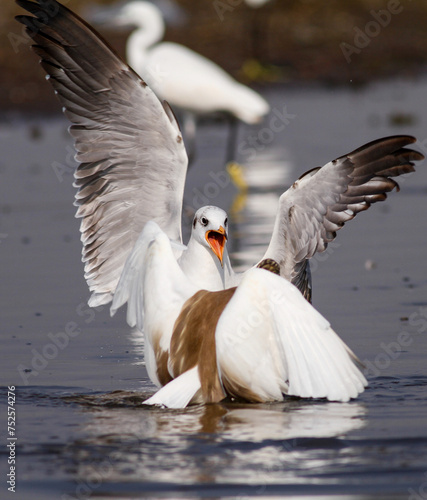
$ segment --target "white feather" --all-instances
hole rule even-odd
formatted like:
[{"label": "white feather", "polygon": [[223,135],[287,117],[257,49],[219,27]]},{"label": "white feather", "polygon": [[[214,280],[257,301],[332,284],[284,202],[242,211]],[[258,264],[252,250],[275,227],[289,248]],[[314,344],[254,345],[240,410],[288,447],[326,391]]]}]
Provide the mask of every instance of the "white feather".
[{"label": "white feather", "polygon": [[126,263],[114,297],[110,312],[112,316],[120,306],[127,302],[127,320],[130,326],[136,326],[140,331],[144,331],[145,341],[145,358],[147,371],[151,380],[158,386],[160,385],[157,375],[157,366],[154,351],[157,347],[168,353],[175,320],[186,300],[198,290],[185,276],[177,262],[173,250],[170,240],[154,221],[147,223]]},{"label": "white feather", "polygon": [[116,24],[131,24],[138,27],[128,38],[126,51],[129,64],[139,73],[158,96],[171,104],[196,113],[208,113],[216,111],[228,111],[244,122],[252,124],[260,121],[269,111],[269,106],[265,99],[251,89],[239,83],[212,61],[181,45],[169,42],[159,42],[163,37],[165,28],[161,12],[153,3],[138,0],[126,4],[115,19]]},{"label": "white feather", "polygon": [[142,403],[142,404],[163,406],[170,408],[185,408],[191,401],[197,392],[201,387],[198,371],[198,367],[196,366],[181,375],[167,384],[151,397]]},{"label": "white feather", "polygon": [[218,365],[220,376],[234,380],[258,395],[265,401],[283,399],[282,393],[301,397],[324,398],[336,401],[347,401],[362,392],[367,382],[363,375],[353,362],[352,354],[331,328],[329,324],[303,297],[296,287],[284,279],[264,270],[254,269],[245,273],[241,283],[221,316],[216,329],[216,345]]}]

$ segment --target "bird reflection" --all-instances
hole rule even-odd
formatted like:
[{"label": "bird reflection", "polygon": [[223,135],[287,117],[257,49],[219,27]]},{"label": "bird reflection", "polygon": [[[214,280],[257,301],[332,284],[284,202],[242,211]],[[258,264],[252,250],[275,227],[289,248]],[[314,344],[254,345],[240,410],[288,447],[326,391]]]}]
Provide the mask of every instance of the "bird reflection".
[{"label": "bird reflection", "polygon": [[[87,415],[87,421],[77,434],[76,440],[68,444],[62,455],[67,464],[67,471],[73,475],[78,484],[100,484],[100,476],[106,485],[119,481],[122,488],[144,489],[146,483],[161,489],[163,485],[234,484],[238,491],[261,491],[267,484],[294,483],[304,476],[307,462],[328,471],[335,460],[342,460],[342,446],[352,446],[347,434],[364,427],[366,409],[359,403],[309,402],[290,397],[283,403],[251,405],[231,403],[201,405],[178,410],[149,407],[140,404],[148,395],[118,391],[108,394],[67,398],[68,402],[78,405]],[[309,445],[304,438],[310,438]]]},{"label": "bird reflection", "polygon": [[[195,406],[179,410],[148,407],[141,404],[148,394],[116,391],[108,394],[70,397],[66,400],[78,406],[88,417],[86,423],[77,434],[78,438],[68,445],[64,453],[68,466],[78,483],[90,484],[102,476],[107,482],[122,481],[124,473],[133,488],[144,488],[143,482],[160,485],[169,484],[237,484],[244,488],[263,488],[270,483],[299,481],[300,476],[305,474],[306,464],[316,462],[316,466],[327,470],[335,460],[342,460],[342,454],[330,450],[341,450],[343,446],[351,446],[348,434],[364,427],[366,410],[360,403],[309,402],[295,398],[289,398],[282,403],[249,405],[230,402]],[[101,475],[104,469],[109,471],[105,478]],[[310,438],[309,446],[304,438]],[[323,438],[329,438],[326,444]]]},{"label": "bird reflection", "polygon": [[85,396],[76,396],[71,400],[80,404],[84,408],[93,412],[84,432],[93,437],[97,436],[113,435],[117,429],[126,429],[126,433],[140,439],[153,438],[164,440],[173,435],[183,437],[201,434],[217,434],[217,438],[227,440],[259,442],[265,440],[279,440],[299,438],[313,438],[338,437],[362,427],[364,423],[365,407],[357,402],[345,403],[306,401],[291,397],[280,403],[251,405],[232,402],[194,406],[181,410],[164,409],[147,407],[140,404],[148,395],[121,391],[116,391],[105,395]]}]

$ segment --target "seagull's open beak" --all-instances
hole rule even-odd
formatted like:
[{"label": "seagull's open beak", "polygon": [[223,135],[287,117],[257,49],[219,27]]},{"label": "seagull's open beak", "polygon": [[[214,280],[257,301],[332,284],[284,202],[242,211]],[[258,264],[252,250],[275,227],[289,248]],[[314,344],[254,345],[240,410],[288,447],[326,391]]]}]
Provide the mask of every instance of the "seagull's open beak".
[{"label": "seagull's open beak", "polygon": [[208,243],[213,251],[220,261],[222,267],[223,263],[223,254],[227,237],[225,229],[221,226],[217,231],[211,230],[207,231],[205,236]]}]

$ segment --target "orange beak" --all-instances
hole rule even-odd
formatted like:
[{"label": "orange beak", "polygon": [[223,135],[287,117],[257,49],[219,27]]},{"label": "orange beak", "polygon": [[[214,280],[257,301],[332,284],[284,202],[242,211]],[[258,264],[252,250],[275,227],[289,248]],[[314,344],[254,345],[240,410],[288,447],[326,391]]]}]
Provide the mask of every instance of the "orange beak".
[{"label": "orange beak", "polygon": [[220,228],[216,231],[211,230],[206,232],[205,236],[208,243],[212,250],[221,262],[221,267],[223,264],[223,254],[227,237],[225,229],[221,225]]}]

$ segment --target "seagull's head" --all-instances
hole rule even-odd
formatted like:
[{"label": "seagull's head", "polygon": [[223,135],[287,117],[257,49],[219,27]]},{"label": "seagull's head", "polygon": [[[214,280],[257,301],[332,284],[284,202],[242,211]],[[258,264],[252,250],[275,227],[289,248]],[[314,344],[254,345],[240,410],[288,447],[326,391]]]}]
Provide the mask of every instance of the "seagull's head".
[{"label": "seagull's head", "polygon": [[211,249],[212,251],[220,261],[221,265],[223,265],[223,254],[228,236],[227,232],[228,226],[228,218],[225,211],[215,206],[206,206],[199,209],[194,216],[192,228],[192,237],[201,244]]}]

